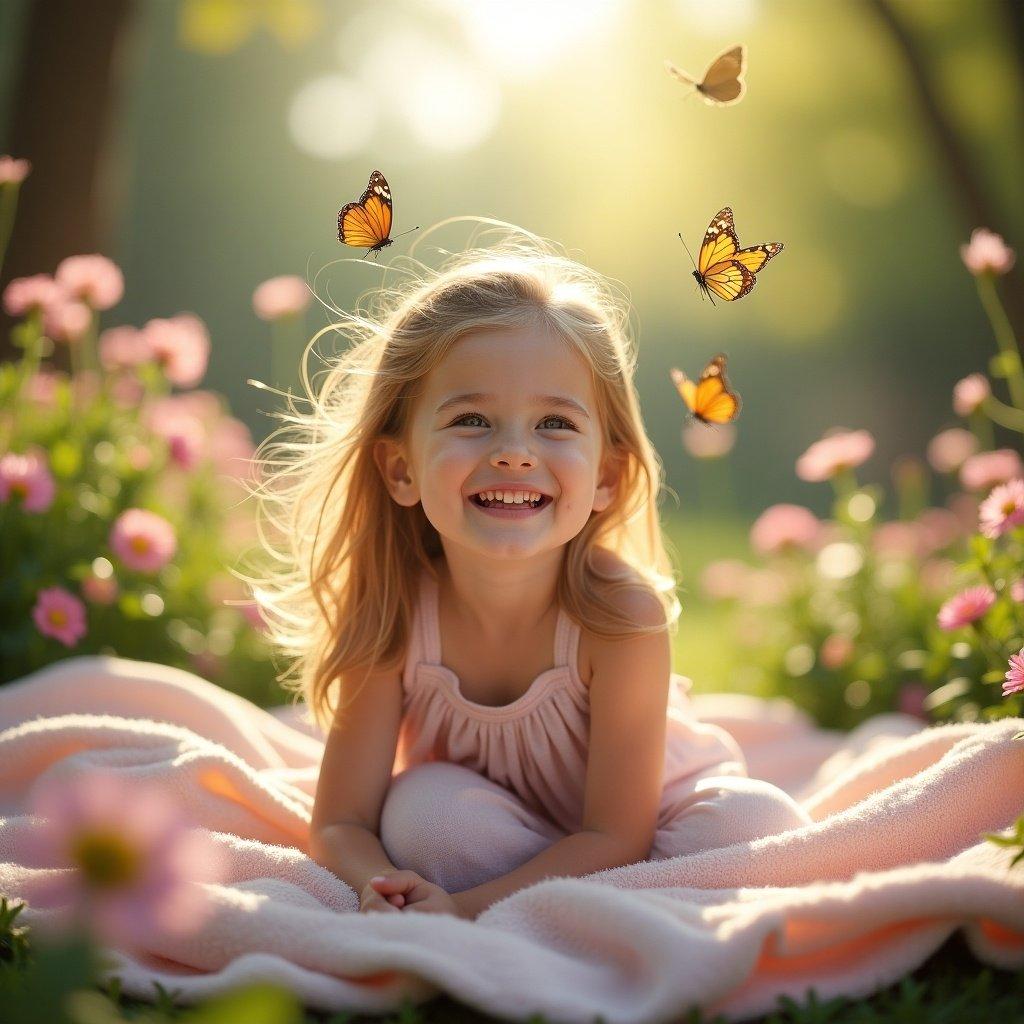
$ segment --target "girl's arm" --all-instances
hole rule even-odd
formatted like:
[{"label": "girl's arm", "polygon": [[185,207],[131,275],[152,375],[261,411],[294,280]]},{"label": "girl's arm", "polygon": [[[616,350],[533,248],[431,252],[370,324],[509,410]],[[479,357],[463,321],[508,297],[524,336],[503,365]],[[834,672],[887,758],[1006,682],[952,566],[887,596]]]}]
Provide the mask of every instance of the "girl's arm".
[{"label": "girl's arm", "polygon": [[309,856],[361,893],[371,877],[395,870],[378,838],[381,807],[390,781],[397,744],[402,707],[401,672],[397,669],[377,671],[360,680],[342,681],[337,711],[325,744],[310,825]]},{"label": "girl's arm", "polygon": [[[671,671],[671,645],[666,627],[658,632],[614,642],[591,638],[593,676],[590,685],[590,735],[583,817],[580,831],[562,838],[508,874],[453,896],[461,916],[473,918],[490,904],[515,891],[550,876],[577,876],[646,859],[653,843],[663,784],[668,701]],[[664,610],[655,595],[633,592],[620,598],[625,609],[639,624],[664,624]]]}]

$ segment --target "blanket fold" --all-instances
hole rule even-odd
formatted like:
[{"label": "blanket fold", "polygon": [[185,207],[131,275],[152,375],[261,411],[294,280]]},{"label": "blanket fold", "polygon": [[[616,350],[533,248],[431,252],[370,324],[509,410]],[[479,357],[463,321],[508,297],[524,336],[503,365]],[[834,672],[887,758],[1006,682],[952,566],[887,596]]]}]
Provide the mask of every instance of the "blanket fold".
[{"label": "blanket fold", "polygon": [[752,775],[780,785],[803,804],[814,824],[763,839],[663,861],[637,863],[581,878],[552,878],[512,894],[471,922],[440,914],[359,914],[354,890],[308,857],[308,827],[322,751],[318,733],[295,705],[268,712],[188,672],[117,657],[69,658],[0,689],[0,893],[28,902],[22,918],[30,927],[60,913],[33,897],[49,870],[32,852],[31,795],[44,779],[99,767],[156,784],[174,797],[223,850],[229,873],[220,883],[201,886],[209,912],[194,935],[154,938],[144,950],[114,951],[113,967],[128,995],[151,999],[156,981],[190,1004],[251,980],[277,981],[316,1010],[382,1012],[444,992],[485,1012],[514,1020],[541,1012],[553,1021],[640,1024],[678,1019],[692,1004],[737,1021],[768,1013],[782,994],[800,1000],[812,986],[821,997],[868,995],[916,968],[958,929],[978,961],[1006,970],[1024,969],[1024,863],[1009,867],[1014,852],[983,840],[983,833],[1005,830],[1024,812],[1024,741],[1013,739],[1024,719],[931,727],[903,715],[878,715],[847,735],[818,728],[788,701],[721,695],[692,698],[696,715],[728,730],[740,744]]}]

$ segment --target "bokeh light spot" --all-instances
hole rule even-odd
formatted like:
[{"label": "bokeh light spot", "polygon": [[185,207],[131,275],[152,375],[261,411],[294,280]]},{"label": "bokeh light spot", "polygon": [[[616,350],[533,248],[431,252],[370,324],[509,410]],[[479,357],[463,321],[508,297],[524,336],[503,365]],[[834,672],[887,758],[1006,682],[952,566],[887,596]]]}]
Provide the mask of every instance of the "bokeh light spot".
[{"label": "bokeh light spot", "polygon": [[288,117],[289,129],[294,142],[304,152],[323,159],[342,159],[363,151],[378,121],[372,95],[357,82],[341,75],[329,75],[313,80],[301,88],[292,101]]}]

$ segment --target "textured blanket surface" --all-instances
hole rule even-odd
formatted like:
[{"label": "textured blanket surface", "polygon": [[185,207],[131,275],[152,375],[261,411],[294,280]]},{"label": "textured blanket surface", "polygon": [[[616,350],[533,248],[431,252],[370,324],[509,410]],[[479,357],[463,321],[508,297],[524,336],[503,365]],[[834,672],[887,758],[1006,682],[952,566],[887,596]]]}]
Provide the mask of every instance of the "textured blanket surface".
[{"label": "textured blanket surface", "polygon": [[925,728],[907,715],[879,715],[847,735],[818,729],[790,703],[733,696],[697,696],[696,714],[731,731],[743,750],[751,775],[776,783],[802,802],[815,823],[777,836],[668,860],[635,864],[580,878],[551,878],[504,898],[472,922],[434,914],[359,914],[354,890],[308,858],[306,838],[323,743],[295,707],[283,707],[272,714],[194,675],[152,663],[105,657],[70,658],[0,689],[0,892],[28,902],[22,918],[30,927],[58,911],[32,905],[33,889],[48,871],[31,861],[29,836],[39,823],[27,813],[34,787],[49,776],[100,767],[161,785],[223,847],[230,872],[221,883],[202,885],[210,909],[198,932],[186,938],[166,938],[132,954],[114,950],[114,967],[127,994],[151,999],[155,980],[190,1004],[242,983],[266,979],[289,987],[312,1009],[381,1012],[443,992],[493,1015],[519,1020],[539,1011],[555,1022],[657,1022],[677,1019],[693,1004],[738,1021],[769,1012],[782,993],[801,1000],[811,986],[823,997],[868,995],[917,967],[958,928],[979,962],[1010,970],[1024,968],[1024,861],[1011,869],[1012,852],[982,839],[984,832],[1005,830],[1024,812],[1024,741],[1013,739],[1024,719]]}]

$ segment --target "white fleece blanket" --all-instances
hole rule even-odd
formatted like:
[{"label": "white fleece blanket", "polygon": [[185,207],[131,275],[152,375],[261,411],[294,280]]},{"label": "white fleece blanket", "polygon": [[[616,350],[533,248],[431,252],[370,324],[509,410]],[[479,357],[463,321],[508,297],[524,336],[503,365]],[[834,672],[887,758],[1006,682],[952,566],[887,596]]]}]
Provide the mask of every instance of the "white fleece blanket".
[{"label": "white fleece blanket", "polygon": [[271,714],[189,673],[150,663],[103,657],[70,658],[0,689],[0,892],[29,902],[22,918],[28,926],[55,912],[31,907],[33,887],[43,872],[31,862],[25,838],[38,823],[25,812],[34,786],[50,773],[98,766],[161,784],[227,852],[231,872],[223,883],[202,887],[212,912],[192,937],[155,942],[143,953],[116,952],[114,968],[129,995],[151,999],[155,980],[191,1004],[240,984],[264,979],[289,987],[312,1009],[384,1012],[407,998],[422,1002],[442,991],[489,1014],[516,1020],[538,1012],[557,1022],[658,1022],[676,1019],[692,1005],[737,1021],[769,1012],[782,993],[801,1000],[812,985],[821,997],[868,995],[917,967],[958,928],[978,961],[1005,969],[1024,968],[1024,862],[1009,868],[1012,852],[981,839],[984,832],[1007,829],[1024,810],[1024,741],[1012,739],[1024,720],[927,728],[903,715],[878,716],[847,735],[820,730],[788,702],[721,696],[694,698],[697,714],[732,731],[748,759],[750,774],[779,784],[803,803],[815,824],[775,836],[693,855],[606,871],[581,879],[550,879],[506,897],[472,922],[440,914],[358,914],[356,893],[306,855],[308,823],[323,745],[293,707]]}]

